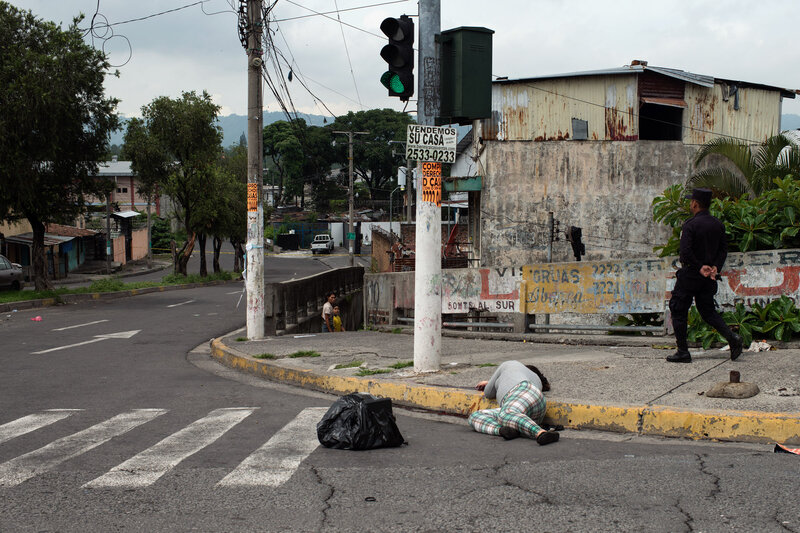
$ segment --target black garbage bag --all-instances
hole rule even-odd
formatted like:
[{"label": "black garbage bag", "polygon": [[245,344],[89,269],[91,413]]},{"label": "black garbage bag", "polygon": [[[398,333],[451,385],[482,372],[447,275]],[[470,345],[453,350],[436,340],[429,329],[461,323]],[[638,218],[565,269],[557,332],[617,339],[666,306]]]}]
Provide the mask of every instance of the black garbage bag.
[{"label": "black garbage bag", "polygon": [[329,409],[317,425],[318,439],[323,446],[330,448],[361,450],[385,447],[395,447],[403,444],[404,440],[397,426],[393,413],[390,399],[378,398],[366,393],[353,393],[339,398]]}]

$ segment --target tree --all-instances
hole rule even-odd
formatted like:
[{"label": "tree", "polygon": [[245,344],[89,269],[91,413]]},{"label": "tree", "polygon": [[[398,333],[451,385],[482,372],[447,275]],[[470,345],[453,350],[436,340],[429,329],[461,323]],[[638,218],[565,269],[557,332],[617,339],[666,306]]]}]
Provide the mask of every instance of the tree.
[{"label": "tree", "polygon": [[305,128],[305,121],[298,119],[293,124],[286,121],[276,121],[263,128],[263,144],[264,154],[272,159],[278,179],[277,184],[278,189],[277,202],[285,204],[287,199],[301,196],[303,192],[303,162],[304,156],[302,146],[297,134],[297,128]]},{"label": "tree", "polygon": [[219,272],[219,252],[224,238],[228,238],[234,249],[234,259],[233,272],[244,270],[244,245],[247,239],[246,192],[248,165],[246,141],[237,146],[226,149],[220,164],[222,171],[231,178],[227,185],[231,190],[225,192],[223,196],[228,204],[225,211],[226,217],[221,221],[219,231],[214,233],[214,271]]},{"label": "tree", "polygon": [[221,153],[222,132],[215,121],[220,107],[215,105],[206,91],[199,95],[193,92],[183,92],[180,99],[160,97],[143,107],[141,124],[136,125],[147,140],[137,144],[142,151],[138,156],[134,145],[129,150],[129,155],[134,159],[146,160],[151,154],[158,161],[155,167],[164,164],[169,167],[163,182],[164,191],[176,204],[177,216],[186,230],[187,241],[173,251],[176,273],[187,275],[186,266],[198,236],[208,224],[203,218],[209,211],[204,206],[213,196],[216,165]]},{"label": "tree", "polygon": [[0,0],[0,145],[0,216],[7,220],[27,219],[33,230],[32,260],[35,289],[42,290],[50,287],[45,264],[44,237],[46,222],[70,222],[85,211],[88,198],[107,195],[112,184],[95,179],[99,163],[108,151],[108,136],[119,124],[115,110],[118,100],[104,96],[103,81],[110,66],[103,53],[86,44],[77,25],[82,18],[76,18],[66,30],[55,24],[35,17],[30,11],[22,11]]},{"label": "tree", "polygon": [[[400,160],[393,152],[393,146],[388,142],[394,140],[405,141],[407,125],[413,122],[408,115],[389,109],[374,109],[355,113],[351,112],[344,116],[337,117],[332,129],[338,131],[356,131],[369,132],[368,135],[361,135],[354,139],[354,175],[367,185],[374,206],[375,199],[388,199]],[[336,142],[338,162],[346,169],[348,164],[348,142]]]},{"label": "tree", "polygon": [[775,179],[792,176],[796,179],[800,178],[800,148],[784,135],[780,134],[769,138],[755,150],[749,145],[737,140],[721,137],[713,139],[702,146],[695,155],[695,167],[710,156],[716,155],[728,161],[728,165],[713,167],[696,172],[687,182],[692,187],[704,187],[714,189],[734,199],[747,194],[752,200],[773,187]]},{"label": "tree", "polygon": [[[146,123],[142,119],[132,118],[128,122],[125,138],[124,150],[123,155],[131,160],[131,168],[136,173],[139,183],[138,187],[139,193],[145,197],[148,203],[147,210],[148,243],[152,243],[151,212],[151,205],[167,181],[172,165],[168,155],[162,146],[148,132]],[[152,249],[148,244],[148,266],[152,261]]]}]

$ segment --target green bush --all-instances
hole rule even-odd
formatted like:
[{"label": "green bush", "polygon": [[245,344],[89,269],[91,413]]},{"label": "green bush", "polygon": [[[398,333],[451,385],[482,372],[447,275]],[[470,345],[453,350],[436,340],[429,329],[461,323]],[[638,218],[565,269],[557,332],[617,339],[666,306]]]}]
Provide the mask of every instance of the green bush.
[{"label": "green bush", "polygon": [[[722,314],[724,320],[730,327],[742,337],[745,348],[749,346],[753,339],[757,337],[782,341],[789,341],[800,332],[800,312],[792,300],[785,296],[770,302],[765,306],[753,304],[752,309],[747,310],[741,303],[737,304],[734,311],[727,311]],[[689,314],[688,341],[701,343],[704,349],[708,349],[712,344],[726,342],[722,336],[702,320],[695,306],[691,307]]]},{"label": "green bush", "polygon": [[[710,207],[710,213],[721,220],[725,224],[730,252],[745,252],[758,250],[796,248],[800,246],[800,187],[796,180],[788,177],[774,180],[775,187],[768,190],[754,200],[744,197],[735,200],[714,198]],[[681,225],[691,216],[689,210],[689,200],[684,199],[685,190],[682,185],[673,185],[665,190],[662,196],[655,197],[652,203],[654,221],[664,224],[672,228],[673,232],[666,244],[653,248],[662,257],[678,254]]]}]

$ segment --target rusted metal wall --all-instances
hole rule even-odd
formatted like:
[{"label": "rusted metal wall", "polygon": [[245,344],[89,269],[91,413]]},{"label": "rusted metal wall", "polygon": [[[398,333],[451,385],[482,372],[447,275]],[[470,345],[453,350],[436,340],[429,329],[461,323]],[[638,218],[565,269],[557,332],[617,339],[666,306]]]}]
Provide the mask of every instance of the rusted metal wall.
[{"label": "rusted metal wall", "polygon": [[481,266],[522,265],[545,261],[548,236],[547,213],[551,210],[559,224],[558,241],[553,244],[553,261],[573,261],[572,248],[563,235],[569,225],[582,227],[586,252],[583,261],[650,256],[653,246],[665,243],[670,234],[668,228],[652,221],[651,201],[671,185],[684,182],[693,170],[692,161],[696,148],[677,141],[599,142],[506,142],[492,141],[487,143],[481,159],[485,168],[484,189],[481,195]]},{"label": "rusted metal wall", "polygon": [[637,74],[562,78],[492,85],[492,118],[483,121],[483,139],[510,140],[530,140],[541,141],[570,139],[572,135],[572,118],[588,121],[588,140],[636,140],[638,131]]},{"label": "rusted metal wall", "polygon": [[726,102],[723,98],[723,91],[727,92],[724,85],[718,83],[711,89],[686,83],[685,97],[688,107],[684,113],[684,143],[689,144],[702,144],[721,134],[756,143],[762,142],[769,137],[779,133],[780,117],[780,92],[749,87],[738,88],[738,110],[735,109],[736,95],[729,95]]}]

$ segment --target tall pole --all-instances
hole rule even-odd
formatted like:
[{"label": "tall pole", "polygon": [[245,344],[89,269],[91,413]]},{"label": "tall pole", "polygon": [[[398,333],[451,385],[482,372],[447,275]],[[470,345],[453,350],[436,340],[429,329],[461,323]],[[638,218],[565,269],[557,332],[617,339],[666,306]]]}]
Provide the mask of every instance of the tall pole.
[{"label": "tall pole", "polygon": [[[428,200],[423,200],[422,187],[417,187],[417,194],[415,281],[414,372],[435,372],[440,370],[441,348],[441,207]],[[440,107],[439,76],[439,63],[435,40],[435,35],[440,32],[440,0],[419,0],[419,72],[417,118],[419,124],[433,126]],[[421,174],[422,162],[417,162]]]},{"label": "tall pole", "polygon": [[412,206],[413,205],[412,198],[413,190],[416,185],[414,182],[414,175],[410,160],[408,158],[406,168],[406,201],[407,205],[406,222],[411,223],[413,219]]},{"label": "tall pole", "polygon": [[335,134],[344,134],[348,136],[348,164],[349,186],[349,204],[348,227],[348,232],[347,239],[349,251],[349,266],[354,266],[354,240],[349,237],[354,235],[354,168],[353,141],[354,135],[365,135],[369,132],[338,131],[334,131]]},{"label": "tall pole", "polygon": [[348,132],[348,155],[349,195],[348,224],[348,235],[347,235],[349,254],[349,266],[354,267],[354,241],[352,238],[354,231],[354,200],[353,169],[354,165],[353,156],[353,131]]},{"label": "tall pole", "polygon": [[265,329],[264,280],[264,249],[262,183],[263,154],[262,145],[262,111],[263,101],[261,69],[263,64],[261,42],[263,27],[261,0],[247,0],[248,46],[247,50],[248,64],[248,135],[247,141],[248,175],[246,267],[247,317],[247,336],[250,340],[263,338]]},{"label": "tall pole", "polygon": [[[548,220],[547,224],[548,230],[548,235],[546,251],[546,262],[551,264],[552,260],[552,255],[554,236],[554,216],[553,212],[548,212]],[[544,316],[544,324],[550,324],[550,316],[548,312]],[[543,331],[547,333],[548,329]]]},{"label": "tall pole", "polygon": [[106,272],[109,276],[111,272],[111,260],[112,248],[111,231],[110,227],[111,223],[111,208],[112,194],[110,191],[107,197],[107,206],[106,229]]}]

